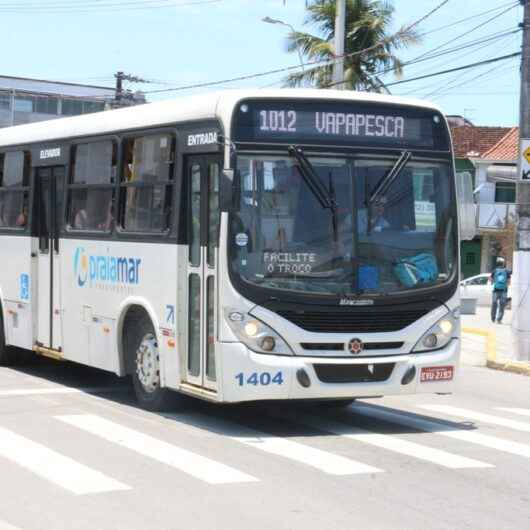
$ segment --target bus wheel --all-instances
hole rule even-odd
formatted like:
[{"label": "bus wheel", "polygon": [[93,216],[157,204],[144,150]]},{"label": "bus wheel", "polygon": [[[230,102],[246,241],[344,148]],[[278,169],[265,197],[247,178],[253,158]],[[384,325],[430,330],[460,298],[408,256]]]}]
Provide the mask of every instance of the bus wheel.
[{"label": "bus wheel", "polygon": [[135,342],[135,360],[133,376],[133,383],[136,396],[139,403],[144,409],[152,411],[160,411],[168,409],[173,403],[173,394],[169,389],[161,388],[160,373],[160,361],[158,343],[150,322],[143,319],[138,326],[138,333]]}]

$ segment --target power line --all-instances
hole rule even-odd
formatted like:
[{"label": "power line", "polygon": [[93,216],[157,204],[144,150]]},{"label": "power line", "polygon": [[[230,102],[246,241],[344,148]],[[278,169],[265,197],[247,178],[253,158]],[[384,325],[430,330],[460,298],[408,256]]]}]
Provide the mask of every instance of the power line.
[{"label": "power line", "polygon": [[433,97],[436,95],[443,95],[447,91],[455,88],[459,88],[486,76],[501,69],[505,69],[505,65],[496,65],[496,66],[468,79],[456,84],[452,83],[448,85],[440,87],[436,90],[425,95],[425,98]]},{"label": "power line", "polygon": [[398,36],[409,31],[431,16],[449,2],[449,0],[444,0],[426,14],[409,25],[402,28],[394,34],[369,47],[359,51],[346,54],[329,59],[318,60],[292,66],[275,69],[262,72],[244,75],[239,76],[222,80],[185,85],[178,87],[149,91],[144,94],[152,94],[172,92],[198,88],[203,88],[212,86],[258,78],[279,73],[283,73],[301,68],[301,66],[328,65],[333,64],[339,59],[361,55],[379,48]]},{"label": "power line", "polygon": [[[488,24],[499,17],[517,7],[520,3],[517,2],[509,4],[508,8],[474,27],[446,42],[432,49],[425,52],[405,63],[401,66],[405,66],[408,64],[413,64],[429,57],[433,57],[432,53],[443,48],[449,44]],[[389,67],[370,75],[370,77],[378,77],[387,73],[395,71],[397,67]],[[339,83],[332,83],[327,84],[325,88],[329,88],[337,85]],[[385,88],[395,83],[384,83]],[[444,50],[445,53],[448,50]],[[344,83],[345,81],[340,82]]]},{"label": "power line", "polygon": [[[486,48],[490,48],[493,44],[498,48],[502,42],[509,35],[505,35],[501,37],[484,44],[478,48],[471,51],[471,53],[467,53],[466,56],[474,55],[478,52]],[[438,88],[439,86],[438,82],[430,83],[421,87],[415,89],[414,92],[425,90],[430,90],[434,88]],[[441,69],[447,65],[449,65],[454,61],[450,60],[451,61],[444,61],[437,63],[436,68],[437,70]],[[420,75],[427,74],[433,71],[431,68],[427,70],[419,71],[414,75]],[[477,57],[477,61],[494,57],[496,55],[487,55],[485,56]],[[461,75],[457,73],[452,81],[448,81],[450,82],[454,81],[456,82],[461,80]],[[420,60],[421,61],[425,60],[425,58]]]},{"label": "power line", "polygon": [[389,83],[385,86],[393,86],[410,82],[442,75],[475,67],[500,61],[509,59],[515,57],[521,56],[521,52],[514,53],[470,64],[425,75],[419,76],[412,78]]},{"label": "power line", "polygon": [[[435,81],[419,87],[414,87],[404,94],[411,94],[423,91],[429,91],[435,88],[439,87],[439,81]],[[500,47],[496,49],[506,49],[506,46],[501,46],[503,38],[498,41],[496,41],[480,48],[472,53],[474,53],[486,47],[490,47],[492,43]],[[460,81],[462,78],[461,74],[457,73],[450,82],[454,81],[455,82]],[[436,70],[440,70],[447,65],[451,65],[451,62],[444,61],[439,65],[440,67]],[[478,61],[492,58],[495,56],[489,55],[491,56],[480,57],[474,60]],[[421,75],[430,73],[430,71],[421,71],[414,75]]]},{"label": "power line", "polygon": [[[175,4],[176,0],[91,0],[85,0],[82,2],[75,3],[69,2],[33,3],[33,2],[25,4],[0,3],[0,9],[14,9],[24,11],[58,9],[85,9],[94,8],[98,9],[108,7],[122,7],[165,3],[166,4]],[[205,0],[200,1],[196,0],[183,2],[179,2],[183,5],[195,3],[204,3]]]},{"label": "power line", "polygon": [[436,28],[420,34],[420,36],[430,35],[430,34],[446,29],[450,28],[470,20],[474,20],[481,17],[486,15],[500,10],[506,7],[510,6],[514,7],[520,3],[518,1],[514,2],[513,1],[491,9],[487,10],[467,17],[446,25]]},{"label": "power line", "polygon": [[[520,32],[522,28],[517,28],[512,30],[506,29],[486,36],[482,38],[464,43],[456,47],[452,48],[430,55],[420,58],[422,59],[406,61],[401,64],[402,67],[415,65],[415,64],[435,59],[477,46],[485,44],[472,52],[474,53],[492,45],[505,38]],[[395,71],[396,67],[389,67],[370,75],[370,77],[379,76],[388,72]],[[266,85],[260,88],[265,88],[279,84],[283,81],[283,78]],[[448,63],[443,61],[440,66]]]},{"label": "power line", "polygon": [[[410,88],[405,92],[400,93],[395,95],[407,96],[412,95],[416,96],[421,93],[424,94],[427,92],[439,87],[441,82],[438,80],[434,83],[430,83],[426,85],[420,86],[421,87]],[[459,80],[463,79],[458,73],[456,77],[455,75],[452,80],[448,82],[451,86]],[[514,65],[509,65],[510,68],[513,68]]]},{"label": "power line", "polygon": [[443,48],[447,45],[452,43],[469,34],[483,27],[497,19],[501,16],[515,8],[519,5],[519,2],[516,2],[502,12],[491,17],[485,21],[477,25],[463,33],[428,51],[420,55],[412,60],[417,60],[423,57],[428,54]]},{"label": "power line", "polygon": [[[403,62],[401,66],[409,66],[448,55],[483,44],[487,46],[480,47],[477,51],[493,44],[498,40],[510,35],[521,32],[521,28],[511,30],[506,30],[494,33],[479,39],[462,44],[453,48],[450,48],[446,50],[424,56],[418,59],[413,59]],[[395,71],[396,67],[388,67],[372,75],[379,76],[392,71]]]},{"label": "power line", "polygon": [[138,0],[140,1],[114,2],[110,2],[104,1],[96,3],[90,3],[74,5],[70,4],[58,5],[60,4],[45,6],[41,5],[27,6],[0,4],[0,12],[4,13],[19,14],[57,14],[102,12],[144,10],[169,8],[184,7],[217,3],[225,0],[198,0],[182,1],[178,2],[174,0]]}]

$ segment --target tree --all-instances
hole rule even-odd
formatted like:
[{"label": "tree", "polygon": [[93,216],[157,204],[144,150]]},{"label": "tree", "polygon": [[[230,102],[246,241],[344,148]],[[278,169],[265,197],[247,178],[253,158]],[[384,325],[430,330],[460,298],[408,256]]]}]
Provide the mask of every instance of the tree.
[{"label": "tree", "polygon": [[[344,69],[345,88],[380,92],[385,89],[377,74],[382,70],[393,69],[398,78],[402,73],[403,65],[395,53],[399,50],[418,43],[420,38],[417,32],[410,28],[402,28],[393,34],[389,33],[394,11],[393,4],[384,0],[346,0],[346,29]],[[332,60],[334,56],[334,31],[336,7],[336,0],[315,0],[308,8],[308,13],[305,25],[316,26],[321,37],[302,32],[291,32],[288,37],[287,51],[291,53],[300,49],[308,62]],[[309,68],[304,72],[291,73],[286,79],[285,84],[292,87],[309,85],[324,88],[332,86],[332,64]],[[366,49],[366,53],[349,55]]]}]

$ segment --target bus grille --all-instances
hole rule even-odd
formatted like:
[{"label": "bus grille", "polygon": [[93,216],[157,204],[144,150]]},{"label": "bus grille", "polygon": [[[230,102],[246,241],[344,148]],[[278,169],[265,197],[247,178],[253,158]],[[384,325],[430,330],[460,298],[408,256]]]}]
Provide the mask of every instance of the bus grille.
[{"label": "bus grille", "polygon": [[389,332],[400,330],[410,325],[428,313],[430,309],[407,310],[397,309],[393,312],[362,312],[350,313],[341,311],[319,312],[280,310],[278,314],[294,324],[307,331],[316,332],[350,333]]},{"label": "bus grille", "polygon": [[[299,343],[304,350],[313,351],[347,351],[347,344],[343,343]],[[399,342],[373,342],[363,343],[363,351],[368,350],[377,350],[398,349],[403,348],[404,342]]]},{"label": "bus grille", "polygon": [[378,364],[365,365],[361,364],[346,365],[338,364],[314,364],[313,366],[319,380],[325,383],[354,383],[381,382],[386,381],[391,375],[396,363],[382,363]]}]

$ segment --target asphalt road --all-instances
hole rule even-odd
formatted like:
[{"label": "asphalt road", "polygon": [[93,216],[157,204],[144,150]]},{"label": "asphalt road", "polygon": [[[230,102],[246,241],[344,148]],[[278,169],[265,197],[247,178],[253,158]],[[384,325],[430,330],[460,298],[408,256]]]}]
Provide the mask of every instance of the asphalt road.
[{"label": "asphalt road", "polygon": [[30,368],[0,368],[0,530],[185,530],[293,529],[442,530],[501,530],[530,528],[530,378],[481,368],[463,368],[459,391],[451,396],[424,395],[363,401],[340,412],[275,404],[264,406],[219,407],[189,400],[180,411],[162,416],[137,409],[126,382],[93,369],[42,360]]}]

